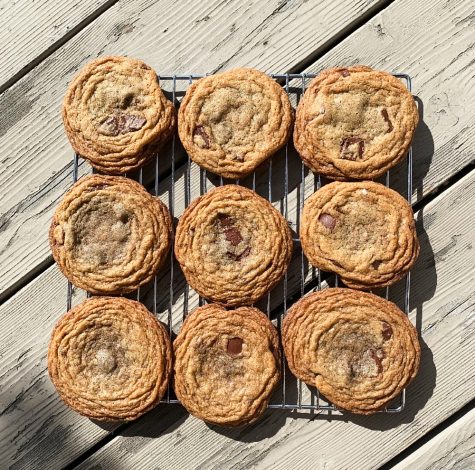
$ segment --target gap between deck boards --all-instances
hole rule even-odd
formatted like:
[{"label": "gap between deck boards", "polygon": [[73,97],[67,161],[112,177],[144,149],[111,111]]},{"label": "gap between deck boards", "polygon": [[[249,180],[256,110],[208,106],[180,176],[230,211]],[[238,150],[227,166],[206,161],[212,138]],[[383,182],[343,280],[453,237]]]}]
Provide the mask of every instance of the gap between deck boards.
[{"label": "gap between deck boards", "polygon": [[434,438],[447,428],[456,422],[473,409],[475,408],[475,399],[473,399],[452,415],[433,428],[412,444],[390,460],[381,466],[379,470],[389,470],[395,466],[428,442]]},{"label": "gap between deck boards", "polygon": [[23,67],[10,78],[4,84],[0,85],[0,94],[4,92],[36,67],[43,61],[65,44],[96,19],[120,0],[109,0],[101,6],[87,17],[72,28],[65,35],[55,42],[42,52],[35,58]]},{"label": "gap between deck boards", "polygon": [[[120,0],[109,0],[101,6],[86,18],[76,25],[61,38],[46,49],[17,72],[9,79],[5,83],[0,85],[0,94],[8,89],[61,47],[118,2]],[[289,70],[289,73],[295,73],[294,70],[302,70],[333,48],[333,47],[366,23],[366,22],[379,13],[396,0],[387,0],[370,8],[362,15],[346,26],[326,43],[311,53],[304,59]]]}]

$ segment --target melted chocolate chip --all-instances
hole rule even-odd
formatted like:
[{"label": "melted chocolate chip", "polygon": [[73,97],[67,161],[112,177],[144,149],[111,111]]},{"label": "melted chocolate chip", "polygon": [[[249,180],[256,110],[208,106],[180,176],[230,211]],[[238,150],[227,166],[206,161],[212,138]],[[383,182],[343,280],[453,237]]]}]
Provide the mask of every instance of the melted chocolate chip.
[{"label": "melted chocolate chip", "polygon": [[85,191],[89,192],[101,190],[106,188],[109,186],[106,184],[99,184],[92,186],[86,189],[88,190]]},{"label": "melted chocolate chip", "polygon": [[125,212],[121,214],[119,218],[122,223],[125,224],[129,222],[130,220],[130,214],[126,212]]},{"label": "melted chocolate chip", "polygon": [[377,260],[373,262],[372,263],[372,267],[376,270],[378,270],[379,266],[383,263],[381,262],[383,261]]},{"label": "melted chocolate chip", "polygon": [[248,256],[251,250],[250,246],[247,246],[239,256],[238,255],[238,260],[240,260],[245,257]]},{"label": "melted chocolate chip", "polygon": [[131,105],[134,99],[134,94],[132,93],[127,93],[122,99],[120,105],[122,109],[125,109]]},{"label": "melted chocolate chip", "polygon": [[233,219],[230,217],[224,214],[220,213],[218,213],[218,218],[219,222],[222,227],[229,227],[233,225],[234,223]]},{"label": "melted chocolate chip", "polygon": [[243,239],[241,234],[237,228],[233,226],[228,226],[230,227],[226,227],[224,233],[226,240],[230,242],[232,246],[237,246]]},{"label": "melted chocolate chip", "polygon": [[233,253],[228,251],[226,253],[228,257],[229,258],[235,261],[239,261],[249,255],[249,254],[251,250],[250,246],[248,246],[239,254]]},{"label": "melted chocolate chip", "polygon": [[331,231],[335,228],[336,224],[336,219],[330,215],[325,213],[320,215],[318,220],[328,229]]},{"label": "melted chocolate chip", "polygon": [[384,352],[381,350],[370,350],[370,353],[371,357],[375,362],[378,369],[378,374],[382,373],[383,369],[382,360],[385,356]]},{"label": "melted chocolate chip", "polygon": [[356,137],[348,137],[343,139],[340,145],[340,158],[354,161],[362,157],[364,152],[365,146],[363,139]]},{"label": "melted chocolate chip", "polygon": [[[225,214],[218,213],[217,217],[220,227],[223,231],[226,241],[230,243],[230,245],[234,247],[238,245],[244,240],[239,229],[233,224],[235,223],[233,219]],[[226,254],[229,258],[238,261],[247,256],[250,252],[250,247],[248,246],[240,253],[236,253],[231,251],[227,251]]]},{"label": "melted chocolate chip", "polygon": [[384,340],[386,341],[390,339],[392,337],[393,333],[392,327],[386,322],[382,322],[382,335]]},{"label": "melted chocolate chip", "polygon": [[116,136],[119,134],[118,117],[114,115],[112,115],[105,119],[101,124],[99,128],[100,132],[104,134],[110,136]]},{"label": "melted chocolate chip", "polygon": [[242,351],[243,340],[240,338],[232,338],[228,340],[227,347],[227,353],[234,356],[239,355]]},{"label": "melted chocolate chip", "polygon": [[119,132],[122,134],[136,131],[141,129],[147,121],[145,118],[139,116],[126,114],[119,115],[119,122],[118,124],[119,128]]},{"label": "melted chocolate chip", "polygon": [[193,136],[197,136],[196,135],[200,136],[204,143],[205,148],[210,148],[211,141],[209,136],[202,125],[197,125],[194,131]]},{"label": "melted chocolate chip", "polygon": [[384,119],[388,125],[388,129],[387,131],[388,133],[392,131],[393,129],[393,125],[389,117],[388,112],[386,108],[381,109],[381,113]]},{"label": "melted chocolate chip", "polygon": [[121,114],[119,115],[112,115],[106,118],[101,124],[99,130],[104,134],[110,136],[116,136],[120,134],[123,134],[141,129],[146,122],[145,118],[138,116],[126,114]]},{"label": "melted chocolate chip", "polygon": [[342,69],[341,68],[340,73],[343,77],[346,77],[350,75],[350,72],[346,69]]},{"label": "melted chocolate chip", "polygon": [[234,160],[240,162],[244,162],[244,156],[241,154],[234,154],[233,157]]}]

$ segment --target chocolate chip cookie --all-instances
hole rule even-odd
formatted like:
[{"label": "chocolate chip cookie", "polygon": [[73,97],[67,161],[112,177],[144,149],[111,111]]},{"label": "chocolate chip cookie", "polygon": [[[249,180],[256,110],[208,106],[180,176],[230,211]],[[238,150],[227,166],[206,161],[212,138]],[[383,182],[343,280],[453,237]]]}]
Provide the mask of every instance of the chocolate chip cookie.
[{"label": "chocolate chip cookie", "polygon": [[307,295],[291,307],[283,321],[282,340],[289,367],[293,374],[308,384],[314,386],[338,407],[359,414],[371,414],[387,406],[417,374],[420,360],[420,347],[416,330],[407,317],[393,303],[372,294],[347,289],[335,288]]},{"label": "chocolate chip cookie", "polygon": [[63,316],[58,322],[52,334],[48,352],[48,368],[51,379],[62,399],[77,412],[87,417],[105,421],[134,420],[158,404],[167,387],[172,368],[172,348],[166,328],[140,303],[120,297],[93,297],[78,305]]},{"label": "chocolate chip cookie", "polygon": [[316,192],[306,201],[303,209],[300,230],[302,249],[312,265],[326,271],[331,271],[340,275],[342,280],[347,286],[358,289],[368,289],[391,285],[406,275],[419,255],[419,247],[412,208],[404,198],[396,192],[378,183],[370,182],[334,182],[324,186]]},{"label": "chocolate chip cookie", "polygon": [[175,356],[174,375],[174,387],[177,396],[185,408],[195,416],[208,422],[226,426],[237,426],[251,423],[257,420],[265,410],[272,394],[280,379],[280,355],[277,331],[267,317],[257,309],[252,307],[242,307],[229,311],[216,304],[209,304],[198,308],[188,316],[181,330],[173,344]]},{"label": "chocolate chip cookie", "polygon": [[158,198],[151,196],[139,183],[126,178],[115,176],[89,175],[80,179],[64,197],[54,214],[49,233],[50,244],[54,258],[62,272],[73,284],[94,294],[116,294],[130,292],[151,280],[168,254],[172,241],[172,221],[167,208]]},{"label": "chocolate chip cookie", "polygon": [[290,230],[286,221],[272,205],[253,191],[237,185],[226,185],[214,189],[191,203],[182,216],[177,227],[175,246],[175,255],[189,284],[202,296],[214,302],[230,306],[252,304],[269,291],[283,276],[290,261],[292,250],[292,239]]},{"label": "chocolate chip cookie", "polygon": [[294,135],[294,144],[304,162],[315,172],[336,180],[377,178],[404,158],[410,146],[418,121],[418,111],[411,94],[401,81],[390,74],[362,66],[354,66],[345,68],[334,68],[323,71],[311,82],[297,108]]},{"label": "chocolate chip cookie", "polygon": [[106,174],[119,174],[131,171],[142,166],[155,155],[161,146],[173,132],[175,124],[175,109],[171,102],[166,99],[159,85],[156,73],[142,61],[124,57],[106,56],[95,60],[88,64],[71,83],[64,98],[62,114],[66,133],[75,151],[90,162],[92,166]]},{"label": "chocolate chip cookie", "polygon": [[200,79],[189,87],[179,109],[178,128],[180,138],[191,159],[204,168],[227,178],[239,178],[248,174],[285,144],[290,136],[293,119],[293,111],[287,95],[283,88],[270,77],[254,69],[239,68]]}]

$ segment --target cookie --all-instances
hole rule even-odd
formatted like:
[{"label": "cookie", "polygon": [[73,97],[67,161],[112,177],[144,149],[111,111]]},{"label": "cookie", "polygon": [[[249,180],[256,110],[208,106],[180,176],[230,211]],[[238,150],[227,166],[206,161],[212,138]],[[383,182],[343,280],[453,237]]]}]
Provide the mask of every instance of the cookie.
[{"label": "cookie", "polygon": [[238,426],[254,422],[261,416],[267,407],[270,398],[280,379],[280,357],[278,335],[276,330],[267,317],[258,309],[251,307],[243,307],[228,311],[216,304],[209,304],[198,308],[188,316],[173,345],[175,355],[174,376],[174,388],[178,398],[186,409],[195,416],[208,422],[225,426]]},{"label": "cookie", "polygon": [[63,316],[56,325],[49,344],[48,355],[48,370],[52,381],[63,401],[77,412],[90,418],[107,421],[134,420],[157,405],[166,391],[172,368],[172,347],[166,328],[140,303],[120,297],[93,297],[78,305]]},{"label": "cookie", "polygon": [[403,159],[408,152],[418,121],[418,111],[411,93],[401,81],[390,74],[362,66],[354,66],[345,68],[334,68],[323,71],[311,82],[297,108],[294,135],[294,144],[302,159],[311,170],[336,180],[377,178]]},{"label": "cookie", "polygon": [[64,99],[62,113],[66,133],[75,151],[90,162],[93,167],[106,174],[119,174],[132,171],[144,165],[154,156],[165,141],[172,135],[175,124],[175,110],[173,104],[166,99],[160,87],[156,73],[142,61],[125,57],[105,56],[90,62],[79,74],[69,86]]},{"label": "cookie", "polygon": [[420,360],[420,348],[417,331],[407,317],[393,303],[372,294],[347,289],[333,288],[307,295],[292,306],[283,321],[282,338],[285,355],[291,372],[306,383],[316,387],[337,407],[359,414],[371,414],[385,407],[402,391],[417,374]]},{"label": "cookie", "polygon": [[292,249],[292,236],[287,222],[271,204],[253,191],[237,185],[226,185],[214,189],[192,202],[182,215],[176,230],[175,255],[189,284],[202,296],[214,302],[229,306],[253,304],[275,286],[283,276],[291,259]]},{"label": "cookie", "polygon": [[50,246],[55,260],[63,273],[74,285],[95,294],[117,294],[129,292],[150,281],[166,258],[172,242],[172,220],[167,208],[158,198],[151,196],[139,183],[126,178],[115,176],[91,175],[82,178],[71,188],[57,208],[53,217],[49,233]]},{"label": "cookie", "polygon": [[334,182],[324,186],[312,195],[304,204],[300,228],[300,234],[302,249],[312,265],[326,271],[331,271],[340,275],[342,280],[347,286],[358,289],[368,289],[391,285],[406,275],[418,257],[419,247],[412,208],[404,198],[396,192],[378,183],[370,182]]},{"label": "cookie", "polygon": [[250,173],[260,164],[285,145],[290,135],[293,119],[293,112],[288,96],[282,87],[266,74],[253,69],[238,68],[232,70],[203,78],[192,84],[188,89],[179,109],[178,126],[179,137],[192,160],[205,169],[227,178],[239,178]]}]

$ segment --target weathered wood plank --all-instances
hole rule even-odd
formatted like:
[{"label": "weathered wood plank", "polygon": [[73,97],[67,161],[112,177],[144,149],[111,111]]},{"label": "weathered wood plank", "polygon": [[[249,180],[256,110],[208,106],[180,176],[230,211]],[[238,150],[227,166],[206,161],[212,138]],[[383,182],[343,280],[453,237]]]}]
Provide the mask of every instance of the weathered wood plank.
[{"label": "weathered wood plank", "polygon": [[475,409],[472,409],[461,418],[445,429],[432,439],[399,463],[393,467],[393,470],[415,469],[420,470],[463,470],[475,468]]},{"label": "weathered wood plank", "polygon": [[103,0],[88,0],[79,2],[70,0],[58,2],[53,0],[34,2],[30,0],[4,0],[0,6],[0,15],[2,19],[2,27],[0,31],[0,89],[10,79],[68,33],[100,8],[112,2]]},{"label": "weathered wood plank", "polygon": [[[27,468],[59,468],[69,454],[73,457],[82,444],[74,443],[74,436],[79,436],[83,430],[85,442],[92,442],[107,433],[87,420],[71,420],[69,413],[58,400],[55,390],[49,379],[46,368],[46,351],[52,329],[58,318],[66,309],[65,291],[67,284],[64,278],[57,268],[53,266],[41,275],[17,296],[0,307],[1,314],[0,325],[0,381],[2,385],[0,392],[0,468]],[[83,300],[86,296],[81,292],[75,301]],[[57,447],[61,441],[61,452]]]},{"label": "weathered wood plank", "polygon": [[[120,464],[123,468],[257,468],[287,469],[292,468],[375,468],[391,458],[473,398],[473,350],[475,344],[473,311],[475,307],[475,295],[473,291],[475,252],[473,246],[474,218],[463,217],[468,207],[475,207],[475,170],[434,200],[417,215],[422,249],[420,257],[412,273],[411,318],[421,330],[423,342],[422,365],[418,376],[408,389],[406,408],[401,414],[364,417],[346,415],[329,418],[324,416],[270,411],[261,423],[245,430],[222,430],[185,415],[178,409],[171,416],[163,408],[153,411],[113,440],[84,462],[80,468],[112,468]],[[394,295],[401,302],[402,291]]]},{"label": "weathered wood plank", "polygon": [[0,205],[0,297],[7,295],[30,273],[50,260],[46,234],[53,209],[70,184],[71,148],[63,132],[59,111],[63,95],[70,80],[87,61],[104,54],[125,54],[142,58],[161,73],[186,72],[202,73],[238,65],[254,66],[266,70],[288,70],[336,37],[359,17],[377,6],[385,4],[388,0],[325,2],[288,1],[274,0],[267,2],[227,2],[212,0],[205,2],[136,0],[117,3],[12,87],[0,96],[0,105],[4,111],[0,116],[0,185],[3,195]]}]

